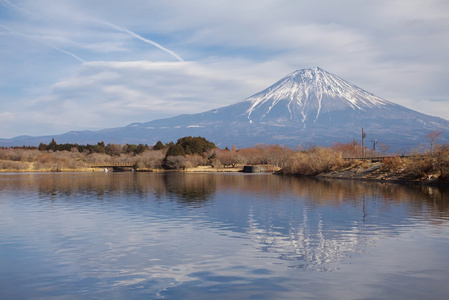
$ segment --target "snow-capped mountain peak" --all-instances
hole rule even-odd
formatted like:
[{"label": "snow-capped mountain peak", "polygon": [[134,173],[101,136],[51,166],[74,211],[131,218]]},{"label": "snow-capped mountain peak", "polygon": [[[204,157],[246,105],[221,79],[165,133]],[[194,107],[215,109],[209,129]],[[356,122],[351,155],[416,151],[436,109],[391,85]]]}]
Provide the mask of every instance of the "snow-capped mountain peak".
[{"label": "snow-capped mountain peak", "polygon": [[295,147],[299,145],[329,145],[340,142],[345,143],[360,139],[361,130],[363,127],[368,140],[376,141],[392,151],[406,150],[427,142],[426,135],[431,131],[442,130],[441,141],[449,140],[449,121],[423,114],[382,99],[355,86],[334,75],[319,68],[296,70],[264,90],[244,100],[231,105],[200,113],[150,121],[143,123],[134,123],[125,127],[105,129],[98,131],[72,132],[56,136],[30,137],[19,137],[7,140],[0,139],[0,146],[38,145],[42,142],[47,143],[54,137],[58,143],[96,144],[99,140],[108,143],[154,144],[159,140],[163,142],[175,141],[184,136],[200,136],[212,141],[223,149],[225,146],[250,147],[261,143],[287,145]]},{"label": "snow-capped mountain peak", "polygon": [[322,112],[344,110],[350,108],[354,110],[364,110],[369,108],[382,107],[394,104],[372,94],[356,86],[345,81],[339,77],[328,72],[318,67],[298,70],[286,76],[268,88],[246,99],[251,104],[247,111],[247,116],[251,123],[255,121],[262,121],[270,119],[269,116],[276,118],[274,111],[284,110],[283,108],[287,108],[290,120],[300,120],[303,124],[307,121],[316,121]]}]

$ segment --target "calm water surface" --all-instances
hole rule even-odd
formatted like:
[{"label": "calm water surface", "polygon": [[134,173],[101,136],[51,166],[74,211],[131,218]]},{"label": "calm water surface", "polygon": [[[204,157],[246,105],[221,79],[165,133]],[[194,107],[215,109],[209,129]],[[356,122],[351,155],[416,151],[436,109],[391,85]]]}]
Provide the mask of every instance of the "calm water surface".
[{"label": "calm water surface", "polygon": [[449,299],[449,191],[428,187],[412,187],[375,183],[344,181],[325,181],[268,175],[222,174],[153,174],[149,173],[67,174],[0,174],[0,299]]}]

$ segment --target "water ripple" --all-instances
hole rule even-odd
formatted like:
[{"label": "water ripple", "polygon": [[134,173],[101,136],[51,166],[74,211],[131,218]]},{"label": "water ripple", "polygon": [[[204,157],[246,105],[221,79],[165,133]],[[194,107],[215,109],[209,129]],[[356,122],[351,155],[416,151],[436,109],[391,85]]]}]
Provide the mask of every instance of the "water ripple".
[{"label": "water ripple", "polygon": [[[296,299],[302,297],[313,299],[338,297],[348,299],[362,298],[373,292],[373,284],[380,295],[387,293],[392,297],[420,295],[431,277],[434,281],[428,294],[430,298],[447,292],[445,281],[449,276],[446,256],[449,249],[449,205],[443,194],[433,190],[430,196],[421,190],[397,186],[393,187],[366,183],[354,184],[279,177],[270,175],[254,176],[216,174],[209,175],[111,174],[9,174],[0,178],[0,298],[57,298],[66,299],[89,298],[147,298],[151,299],[174,298],[194,299],[203,298],[225,298]],[[391,291],[386,276],[390,276],[406,289]],[[339,287],[351,285],[351,281],[358,284],[354,291]],[[423,283],[415,282],[417,276]],[[321,282],[329,282],[325,288]]]}]

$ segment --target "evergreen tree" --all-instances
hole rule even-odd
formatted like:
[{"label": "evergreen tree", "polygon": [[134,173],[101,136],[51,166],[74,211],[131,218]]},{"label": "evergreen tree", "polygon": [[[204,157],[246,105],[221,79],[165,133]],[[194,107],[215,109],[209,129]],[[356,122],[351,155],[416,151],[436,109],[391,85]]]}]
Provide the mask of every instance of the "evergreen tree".
[{"label": "evergreen tree", "polygon": [[167,150],[166,157],[171,156],[185,156],[186,154],[183,147],[181,145],[177,144],[173,146],[172,146]]},{"label": "evergreen tree", "polygon": [[137,155],[141,154],[150,148],[149,147],[147,144],[143,145],[144,144],[139,144],[134,151],[134,154]]},{"label": "evergreen tree", "polygon": [[160,141],[159,141],[153,146],[153,150],[162,150],[164,147],[163,143]]},{"label": "evergreen tree", "polygon": [[197,154],[202,155],[206,152],[212,149],[216,148],[216,145],[202,137],[193,137],[189,136],[179,139],[178,138],[177,144],[182,146],[186,154]]},{"label": "evergreen tree", "polygon": [[48,147],[46,144],[42,143],[40,143],[38,149],[39,151],[43,151],[47,150],[47,146]]},{"label": "evergreen tree", "polygon": [[179,169],[183,164],[184,163],[180,163],[185,161],[185,153],[184,149],[181,145],[175,144],[177,145],[170,146],[167,151],[164,159],[162,164],[165,169]]},{"label": "evergreen tree", "polygon": [[47,146],[48,150],[50,150],[54,152],[58,150],[57,149],[58,146],[54,138],[53,138],[51,142],[48,146],[48,148]]}]

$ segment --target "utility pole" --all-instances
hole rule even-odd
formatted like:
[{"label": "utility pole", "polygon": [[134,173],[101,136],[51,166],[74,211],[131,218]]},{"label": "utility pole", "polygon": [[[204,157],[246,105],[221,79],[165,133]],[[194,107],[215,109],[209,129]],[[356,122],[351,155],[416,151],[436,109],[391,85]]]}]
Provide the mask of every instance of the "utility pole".
[{"label": "utility pole", "polygon": [[365,149],[364,140],[366,136],[366,134],[363,129],[362,127],[362,154],[364,158],[365,156]]},{"label": "utility pole", "polygon": [[373,150],[375,153],[376,149],[377,139],[373,139],[375,140],[372,140],[373,144]]}]

